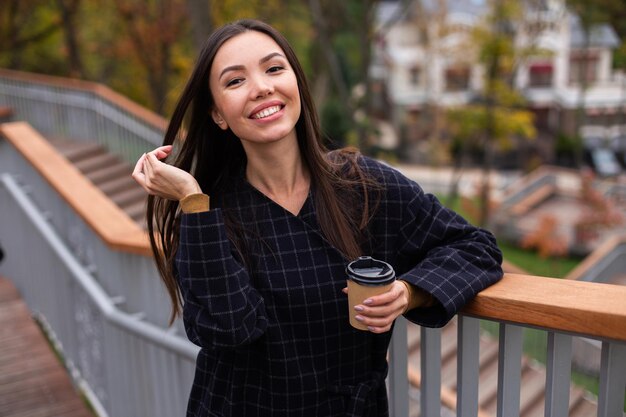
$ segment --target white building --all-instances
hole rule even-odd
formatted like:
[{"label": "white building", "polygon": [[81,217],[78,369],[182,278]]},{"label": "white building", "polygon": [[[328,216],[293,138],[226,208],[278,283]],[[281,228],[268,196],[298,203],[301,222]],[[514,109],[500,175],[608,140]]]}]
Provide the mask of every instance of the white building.
[{"label": "white building", "polygon": [[[378,11],[378,28],[371,76],[378,81],[384,102],[377,102],[380,110],[389,109],[387,115],[401,131],[410,136],[407,140],[418,141],[425,132],[411,128],[429,104],[445,107],[466,104],[476,97],[483,87],[483,68],[478,62],[471,32],[476,26],[484,24],[489,11],[489,0],[416,0],[409,2],[382,1]],[[626,130],[619,130],[625,125],[626,77],[612,70],[612,52],[619,44],[619,40],[610,25],[600,25],[592,29],[587,43],[577,17],[567,11],[563,0],[533,0],[534,7],[525,7],[523,23],[518,23],[514,29],[516,46],[537,48],[542,53],[521,59],[516,66],[514,85],[527,99],[529,108],[536,114],[536,124],[541,133],[554,135],[558,133],[574,134],[577,128],[576,117],[577,109],[582,105],[587,116],[579,131],[588,143],[598,139],[617,142],[620,136],[626,136]],[[586,68],[587,88],[581,88],[581,79]]]}]

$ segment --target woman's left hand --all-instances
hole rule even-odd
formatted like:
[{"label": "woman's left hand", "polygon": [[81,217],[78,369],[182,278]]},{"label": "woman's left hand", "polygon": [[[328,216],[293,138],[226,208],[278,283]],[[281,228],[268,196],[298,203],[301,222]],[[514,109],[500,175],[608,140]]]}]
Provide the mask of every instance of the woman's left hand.
[{"label": "woman's left hand", "polygon": [[[409,295],[406,285],[396,280],[390,290],[380,295],[370,297],[354,307],[357,313],[356,319],[368,327],[368,330],[374,333],[383,333],[389,331],[395,319],[404,313],[409,303]],[[347,288],[344,288],[344,292],[347,293]]]}]

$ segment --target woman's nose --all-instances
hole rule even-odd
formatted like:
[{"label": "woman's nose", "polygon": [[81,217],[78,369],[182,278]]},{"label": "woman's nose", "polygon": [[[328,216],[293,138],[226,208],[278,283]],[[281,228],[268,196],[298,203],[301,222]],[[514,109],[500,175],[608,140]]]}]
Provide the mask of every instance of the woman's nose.
[{"label": "woman's nose", "polygon": [[265,77],[255,77],[253,84],[252,95],[255,99],[262,98],[273,93],[274,91],[274,87],[272,83]]}]

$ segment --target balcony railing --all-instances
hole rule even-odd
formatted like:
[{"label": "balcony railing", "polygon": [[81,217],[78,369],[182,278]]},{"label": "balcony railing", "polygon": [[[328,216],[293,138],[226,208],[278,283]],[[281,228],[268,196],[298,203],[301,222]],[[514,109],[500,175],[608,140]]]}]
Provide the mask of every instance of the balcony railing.
[{"label": "balcony railing", "polygon": [[[0,237],[7,258],[0,266],[0,273],[13,279],[32,310],[44,317],[54,332],[70,365],[80,374],[90,398],[102,415],[121,416],[170,416],[183,415],[192,379],[196,347],[187,342],[180,322],[167,329],[168,300],[158,280],[144,232],[61,157],[35,130],[25,123],[2,124],[0,145]],[[521,383],[522,329],[539,328],[548,330],[546,397],[546,417],[568,416],[572,335],[581,335],[598,341],[602,347],[598,417],[622,416],[626,380],[626,287],[507,274],[501,282],[482,292],[459,316],[456,400],[441,394],[441,330],[421,328],[421,417],[440,416],[443,403],[456,408],[457,416],[478,416],[479,319],[499,323],[499,341],[497,412],[498,417],[519,416]],[[408,416],[408,397],[406,321],[398,320],[390,350],[390,405],[394,416]],[[0,105],[18,106],[0,100]]]}]

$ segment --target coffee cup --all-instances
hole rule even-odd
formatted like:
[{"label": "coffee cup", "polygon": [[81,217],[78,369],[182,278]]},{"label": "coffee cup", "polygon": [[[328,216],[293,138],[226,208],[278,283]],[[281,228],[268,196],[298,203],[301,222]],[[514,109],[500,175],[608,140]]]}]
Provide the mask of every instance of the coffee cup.
[{"label": "coffee cup", "polygon": [[395,280],[395,272],[392,266],[385,262],[373,258],[369,256],[362,256],[348,264],[346,268],[348,293],[349,311],[350,323],[354,328],[362,330],[368,330],[366,326],[355,319],[357,313],[354,309],[355,306],[363,303],[366,299],[386,292],[390,290]]}]

